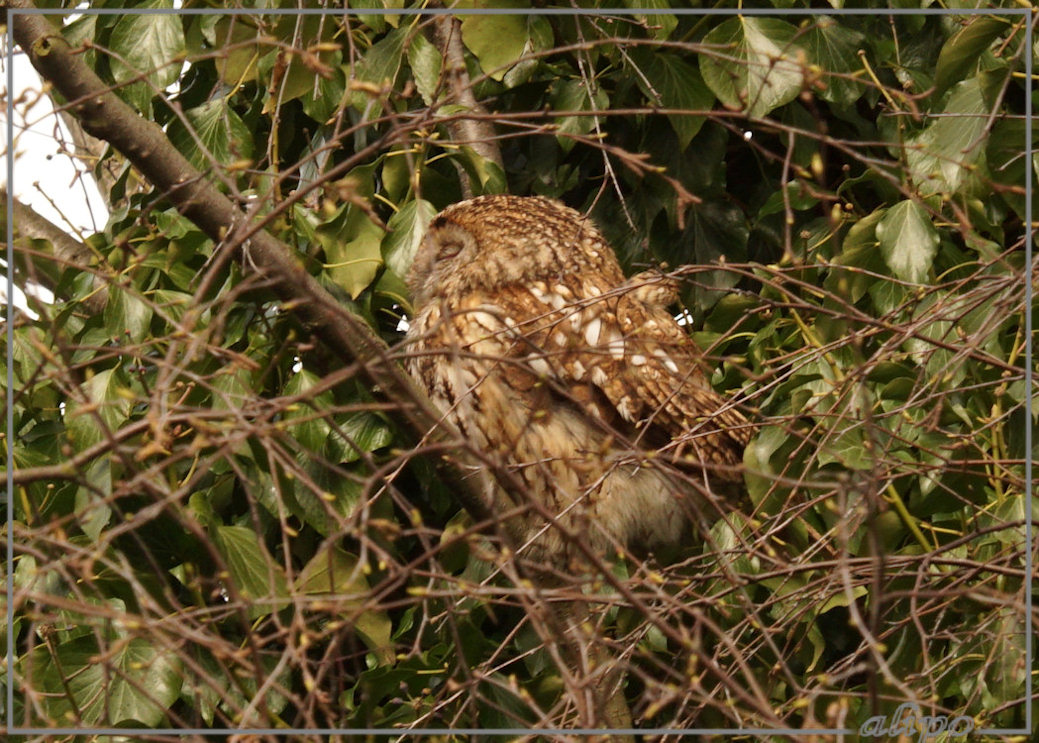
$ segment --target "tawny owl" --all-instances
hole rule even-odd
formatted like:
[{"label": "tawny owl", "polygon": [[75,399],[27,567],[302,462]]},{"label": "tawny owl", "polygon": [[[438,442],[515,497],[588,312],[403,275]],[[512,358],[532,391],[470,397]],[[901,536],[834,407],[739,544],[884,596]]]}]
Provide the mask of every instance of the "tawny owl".
[{"label": "tawny owl", "polygon": [[[597,552],[622,545],[642,550],[682,542],[689,536],[690,504],[712,498],[715,489],[740,478],[738,466],[752,429],[742,414],[708,386],[699,350],[667,309],[676,299],[676,285],[652,271],[625,280],[614,253],[593,223],[575,211],[547,198],[497,195],[474,198],[448,207],[432,220],[407,278],[415,311],[408,333],[408,369],[469,443],[501,462],[536,505],[520,518],[529,553],[541,558],[558,555],[575,533]],[[687,473],[676,477],[672,465],[677,462]]]}]

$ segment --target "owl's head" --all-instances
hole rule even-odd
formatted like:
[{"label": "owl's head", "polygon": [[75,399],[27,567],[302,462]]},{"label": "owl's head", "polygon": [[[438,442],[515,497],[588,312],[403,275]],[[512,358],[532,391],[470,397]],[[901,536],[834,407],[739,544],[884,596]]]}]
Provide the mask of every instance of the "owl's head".
[{"label": "owl's head", "polygon": [[420,308],[434,298],[452,299],[476,291],[492,291],[511,285],[536,281],[552,282],[573,274],[601,271],[618,284],[624,279],[613,253],[595,226],[578,212],[548,198],[492,195],[479,197],[452,205],[433,218],[418,250],[407,278],[414,306]]}]

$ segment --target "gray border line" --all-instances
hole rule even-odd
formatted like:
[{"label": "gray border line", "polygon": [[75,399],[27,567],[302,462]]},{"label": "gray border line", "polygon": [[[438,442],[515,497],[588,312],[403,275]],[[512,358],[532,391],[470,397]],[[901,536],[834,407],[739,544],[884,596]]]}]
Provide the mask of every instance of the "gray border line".
[{"label": "gray border line", "polygon": [[1033,366],[1032,325],[1032,284],[1034,231],[1033,196],[1033,153],[1032,142],[1033,120],[1033,95],[1034,13],[1029,12],[1026,18],[1026,40],[1028,51],[1025,55],[1025,150],[1025,266],[1025,295],[1023,312],[1025,321],[1026,342],[1024,371],[1025,379],[1025,481],[1024,508],[1026,540],[1026,563],[1025,580],[1026,592],[1024,604],[1025,612],[1024,625],[1026,666],[1025,670],[1026,734],[1030,734],[1033,728],[1033,635],[1028,617],[1028,608],[1033,605],[1033,530],[1032,519],[1033,485],[1033,389],[1035,385],[1035,374]]},{"label": "gray border line", "polygon": [[393,15],[404,16],[427,15],[514,15],[537,16],[588,16],[611,15],[634,16],[674,15],[689,16],[751,16],[906,15],[1030,15],[1031,8],[970,8],[958,9],[936,8],[866,8],[832,9],[791,8],[787,9],[749,8],[741,9],[731,8],[644,8],[640,9],[624,8],[403,8],[330,9],[312,8],[299,9],[283,8],[230,8],[226,9],[204,8],[175,9],[167,8],[91,8],[78,10],[72,9],[33,8],[29,9],[10,9],[9,12],[32,15],[118,15],[131,13],[142,15],[333,15]]},{"label": "gray border line", "polygon": [[6,31],[7,55],[6,83],[7,87],[6,125],[7,145],[6,161],[7,195],[5,203],[7,224],[5,233],[6,247],[6,282],[7,298],[5,310],[6,360],[7,364],[5,406],[6,482],[3,505],[6,510],[5,560],[6,620],[7,635],[5,651],[7,692],[5,713],[3,723],[9,723],[13,716],[14,704],[14,618],[13,543],[14,465],[13,450],[14,412],[12,400],[12,392],[14,388],[13,360],[14,296],[13,202],[14,164],[13,86],[13,24],[9,16]]},{"label": "gray border line", "polygon": [[[642,16],[665,15],[688,16],[798,16],[921,15],[925,16],[972,15],[1025,16],[1025,84],[1025,297],[1023,310],[1026,340],[1024,363],[1025,387],[1025,608],[1032,605],[1032,508],[1032,392],[1036,382],[1033,366],[1031,309],[1033,244],[1032,183],[1032,55],[1034,24],[1033,8],[904,8],[780,9],[603,8],[571,9],[565,8],[517,9],[505,8],[287,9],[151,8],[23,9],[7,8],[7,193],[6,350],[7,356],[6,435],[6,492],[2,502],[7,511],[6,565],[7,681],[6,708],[3,723],[10,723],[14,712],[13,551],[13,450],[11,435],[15,425],[11,391],[13,387],[13,352],[14,288],[13,213],[14,185],[13,110],[13,15],[288,15],[390,15],[403,16],[436,15]],[[323,735],[342,734],[410,737],[416,735],[581,735],[604,734],[653,735],[760,735],[859,734],[855,729],[730,728],[555,729],[529,728],[503,729],[445,728],[364,729],[338,728],[25,728],[5,726],[8,735],[50,734],[133,735]],[[1025,675],[1025,727],[1021,729],[977,729],[972,732],[981,735],[1032,734],[1032,633],[1026,616],[1024,627],[1026,664]]]}]

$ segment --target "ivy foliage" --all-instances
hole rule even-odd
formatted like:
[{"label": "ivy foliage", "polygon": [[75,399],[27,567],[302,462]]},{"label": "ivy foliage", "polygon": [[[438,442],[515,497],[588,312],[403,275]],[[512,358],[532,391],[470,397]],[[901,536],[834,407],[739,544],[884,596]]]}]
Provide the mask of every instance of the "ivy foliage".
[{"label": "ivy foliage", "polygon": [[[722,392],[743,394],[760,429],[745,453],[747,502],[728,518],[703,525],[679,554],[644,561],[622,556],[584,589],[600,599],[600,632],[628,672],[624,694],[638,725],[659,728],[854,727],[907,701],[990,728],[1019,728],[1025,721],[1025,550],[1027,437],[1026,312],[1027,263],[1025,17],[991,5],[989,14],[846,14],[797,0],[743,4],[769,14],[702,15],[673,12],[679,3],[626,0],[627,14],[465,14],[483,0],[456,4],[466,75],[454,76],[429,16],[392,14],[402,0],[352,4],[353,14],[274,15],[264,6],[242,15],[136,14],[173,3],[155,0],[114,15],[64,15],[61,31],[103,79],[255,220],[294,250],[300,264],[402,355],[401,326],[411,308],[403,279],[430,217],[467,193],[542,194],[592,214],[629,272],[665,263],[683,282],[681,311]],[[14,424],[5,440],[20,478],[8,501],[13,510],[16,719],[32,726],[160,728],[573,727],[578,720],[565,673],[492,545],[494,530],[476,530],[436,468],[443,451],[427,451],[403,422],[400,408],[319,343],[244,260],[236,262],[108,148],[92,169],[112,209],[102,229],[84,239],[89,261],[65,262],[47,241],[19,241],[18,279],[48,284],[56,298],[11,328]],[[474,112],[453,95],[451,81],[464,78],[492,129],[501,164],[458,135],[456,124]]]}]

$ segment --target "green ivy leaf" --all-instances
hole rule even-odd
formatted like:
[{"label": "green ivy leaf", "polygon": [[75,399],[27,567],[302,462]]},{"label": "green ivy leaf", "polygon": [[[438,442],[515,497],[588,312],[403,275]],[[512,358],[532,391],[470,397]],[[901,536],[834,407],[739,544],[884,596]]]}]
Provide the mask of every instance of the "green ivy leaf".
[{"label": "green ivy leaf", "polygon": [[[712,265],[724,260],[740,262],[746,259],[746,248],[749,235],[749,227],[743,213],[732,204],[719,200],[710,200],[694,206],[690,211],[690,219],[682,242],[691,243],[696,263],[700,265]],[[708,310],[725,295],[726,291],[737,283],[739,275],[722,269],[717,269],[699,275],[698,284],[704,284],[707,288],[696,287],[696,302],[702,310]],[[675,260],[676,264],[687,263],[691,261]]]},{"label": "green ivy leaf", "polygon": [[[336,284],[343,287],[354,300],[371,285],[383,263],[381,247],[386,232],[355,205],[349,205],[341,217],[315,228],[314,237],[324,249],[327,269],[330,277]],[[296,213],[303,209],[297,206]]]},{"label": "green ivy leaf", "polygon": [[[186,669],[187,681],[182,688],[181,700],[198,709],[205,720],[210,724],[214,718],[214,711],[219,708],[229,715],[256,703],[257,694],[263,688],[263,704],[267,712],[277,716],[288,705],[287,690],[292,687],[293,667],[283,662],[282,654],[275,651],[266,651],[254,656],[261,673],[236,673],[231,677],[226,664],[202,645],[196,644],[193,648],[195,661],[200,671]],[[268,683],[272,675],[275,683]]]},{"label": "green ivy leaf", "polygon": [[865,46],[864,34],[840,24],[836,19],[821,15],[798,41],[803,44],[811,60],[826,73],[822,81],[826,87],[817,93],[824,100],[843,106],[850,106],[867,90],[865,85],[850,78],[853,73],[862,67],[857,52]]},{"label": "green ivy leaf", "polygon": [[[346,466],[334,469],[322,461],[315,461],[302,451],[297,457],[298,464],[309,476],[308,482],[300,478],[287,479],[292,498],[283,500],[291,512],[323,536],[332,535],[343,528],[344,520],[351,518],[364,492],[364,483],[368,475],[363,468]],[[265,503],[273,514],[278,512],[278,503]]]},{"label": "green ivy leaf", "polygon": [[705,50],[700,57],[700,67],[705,83],[725,105],[733,109],[744,110],[750,117],[762,117],[772,110],[793,100],[803,87],[803,63],[799,56],[804,56],[804,50],[793,42],[799,30],[789,23],[776,19],[753,16],[739,16],[726,21],[710,31],[704,39]]},{"label": "green ivy leaf", "polygon": [[340,109],[346,99],[346,89],[347,85],[346,76],[342,65],[337,64],[332,71],[330,78],[310,75],[310,85],[302,93],[303,111],[310,117],[319,122],[329,122]]},{"label": "green ivy leaf", "polygon": [[405,204],[387,223],[390,230],[383,243],[383,254],[386,265],[400,277],[406,277],[420,242],[437,210],[432,204],[424,200],[416,199]]},{"label": "green ivy leaf", "polygon": [[[402,27],[389,32],[386,36],[371,47],[353,67],[353,74],[355,79],[380,86],[393,84],[401,67],[404,56],[404,46],[408,33],[407,28]],[[354,91],[351,105],[361,111],[368,111],[371,105],[370,94],[362,91]]]},{"label": "green ivy leaf", "polygon": [[[501,81],[510,68],[525,52],[529,41],[527,18],[521,14],[495,15],[459,15],[462,19],[461,28],[463,42],[478,60],[483,71],[494,80]],[[494,7],[503,7],[497,3]]]},{"label": "green ivy leaf", "polygon": [[918,184],[919,195],[926,196],[940,192],[953,192],[958,189],[977,160],[984,153],[989,107],[985,100],[980,77],[975,77],[956,85],[940,117],[909,142],[906,151],[907,166]]},{"label": "green ivy leaf", "polygon": [[752,502],[758,507],[774,486],[776,471],[771,462],[772,456],[791,439],[789,435],[781,426],[764,426],[744,450],[745,479]]},{"label": "green ivy leaf", "polygon": [[874,458],[864,444],[863,430],[854,420],[838,419],[835,422],[835,429],[825,433],[825,439],[819,447],[816,455],[819,466],[824,466],[833,463],[838,463],[851,470],[867,470],[874,466]]},{"label": "green ivy leaf", "polygon": [[72,444],[76,450],[80,451],[104,439],[105,435],[95,416],[99,416],[104,427],[110,432],[117,430],[126,420],[130,413],[132,396],[121,372],[114,367],[93,373],[81,387],[87,399],[83,402],[70,400],[67,407],[65,417],[68,434]]},{"label": "green ivy leaf", "polygon": [[[150,293],[150,298],[156,306],[158,315],[168,319],[170,324],[179,322],[189,308],[195,305],[195,297],[184,292],[168,290],[156,290]],[[208,315],[208,311],[204,313],[203,322]]]},{"label": "green ivy leaf", "polygon": [[391,665],[395,660],[392,636],[392,622],[387,612],[379,610],[362,610],[369,598],[369,585],[358,557],[336,547],[316,553],[296,578],[296,590],[308,595],[328,594],[336,609],[335,613],[348,621],[375,656],[379,665]]},{"label": "green ivy leaf", "polygon": [[296,403],[285,409],[284,417],[287,433],[314,456],[322,453],[332,432],[329,422],[321,412],[332,407],[335,402],[333,393],[328,389],[318,393],[310,392],[320,381],[316,375],[303,368],[289,378],[283,391],[286,396],[303,397],[308,401]]},{"label": "green ivy leaf", "polygon": [[410,38],[407,55],[409,65],[411,69],[416,88],[422,97],[426,105],[432,105],[440,82],[443,60],[441,53],[424,35],[418,33]]},{"label": "green ivy leaf", "polygon": [[551,23],[543,16],[526,15],[528,41],[523,50],[523,56],[532,58],[521,59],[511,66],[501,80],[506,88],[516,88],[530,81],[542,65],[542,59],[537,57],[536,53],[552,49],[555,44],[555,34]]},{"label": "green ivy leaf", "polygon": [[34,651],[33,679],[52,724],[66,724],[73,722],[91,726],[111,727],[126,723],[159,728],[166,719],[167,710],[178,698],[183,678],[181,662],[176,654],[153,644],[143,637],[114,638],[101,648],[95,634],[88,634],[58,645],[56,658],[52,659],[43,647]]},{"label": "green ivy leaf", "polygon": [[385,233],[383,229],[367,219],[356,238],[342,244],[328,256],[333,262],[330,271],[332,279],[346,290],[353,299],[357,299],[363,291],[369,287],[383,264],[381,246]]},{"label": "green ivy leaf", "polygon": [[975,16],[965,27],[948,39],[942,47],[936,66],[934,82],[935,88],[933,95],[939,96],[954,84],[967,76],[983,53],[1000,34],[1011,28],[1006,19],[993,17]]},{"label": "green ivy leaf", "polygon": [[[635,17],[646,24],[652,37],[658,39],[668,39],[678,24],[678,20],[675,15],[667,13],[657,14],[636,15]],[[624,6],[630,9],[663,10],[671,10],[670,0],[624,0]]]},{"label": "green ivy leaf", "polygon": [[230,573],[229,577],[239,595],[250,602],[248,609],[249,617],[256,618],[281,609],[289,603],[288,586],[283,570],[272,558],[256,533],[251,529],[239,526],[219,525],[211,533],[213,542],[225,562]]},{"label": "green ivy leaf", "polygon": [[153,312],[150,306],[134,294],[118,286],[112,286],[109,290],[108,300],[104,309],[104,323],[112,337],[122,340],[127,339],[135,343],[141,342],[146,336],[149,330]]},{"label": "green ivy leaf", "polygon": [[[987,142],[986,157],[989,172],[993,180],[1006,187],[999,192],[1000,196],[1017,214],[1020,218],[1025,219],[1026,196],[1025,192],[1027,159],[1024,154],[1026,139],[1026,122],[1022,119],[1008,119],[996,123]],[[1031,172],[1032,178],[1033,214],[1039,214],[1039,183],[1035,180],[1039,169],[1039,127],[1032,126],[1032,165]]]},{"label": "green ivy leaf", "polygon": [[255,396],[252,386],[251,374],[244,366],[236,364],[223,367],[215,376],[212,381],[211,386],[213,392],[211,405],[214,410],[240,410],[246,402]]},{"label": "green ivy leaf", "polygon": [[[81,47],[88,41],[93,42],[96,37],[97,21],[98,15],[92,14],[83,14],[75,20],[68,21],[66,16],[66,22],[61,29],[62,34],[72,47]],[[96,62],[97,52],[87,44],[82,57],[91,68],[96,69]]]},{"label": "green ivy leaf", "polygon": [[338,454],[340,463],[347,463],[358,460],[363,453],[374,451],[389,445],[393,440],[393,430],[381,417],[373,413],[357,413],[348,418],[335,433],[339,450]]},{"label": "green ivy leaf", "polygon": [[101,532],[110,522],[112,510],[108,500],[112,494],[112,462],[106,457],[92,463],[85,472],[85,482],[76,489],[75,506],[76,519],[85,534],[96,544]]},{"label": "green ivy leaf", "polygon": [[859,301],[875,283],[877,278],[870,274],[883,273],[884,264],[877,245],[876,226],[886,213],[886,208],[880,208],[860,219],[851,226],[843,241],[839,255],[835,257],[833,267],[823,283],[826,289],[849,299],[854,303]]},{"label": "green ivy leaf", "polygon": [[[709,111],[714,102],[716,96],[706,85],[698,69],[675,54],[643,48],[635,48],[629,55],[638,69],[636,76],[639,87],[651,104],[682,111]],[[680,147],[684,150],[706,121],[705,116],[669,113],[668,120],[678,136]],[[600,108],[608,106],[607,100]]]},{"label": "green ivy leaf", "polygon": [[888,209],[877,225],[876,234],[881,252],[888,267],[897,278],[914,283],[926,283],[939,243],[939,236],[928,214],[920,204],[914,201],[905,200]]},{"label": "green ivy leaf", "polygon": [[[474,148],[464,145],[460,147],[463,157],[461,162],[470,176],[475,177],[474,188],[474,195],[505,193],[508,189],[504,170],[494,161],[479,154]],[[475,188],[478,184],[479,188]]]},{"label": "green ivy leaf", "polygon": [[[298,52],[290,53],[283,49],[275,49],[260,57],[258,64],[260,79],[278,84],[265,92],[264,113],[271,113],[276,107],[306,95],[311,110],[333,111],[339,104],[345,91],[345,76],[340,68],[342,61],[342,52],[338,49],[307,50],[317,42],[332,43],[336,24],[329,24],[316,15],[310,15],[299,18],[282,16],[279,23],[285,27],[284,35],[291,35],[294,40],[293,46]],[[279,67],[284,68],[275,82],[272,72]],[[315,117],[320,121],[327,119],[327,115]]]},{"label": "green ivy leaf", "polygon": [[806,211],[816,206],[820,202],[816,193],[806,182],[799,180],[794,180],[787,183],[785,188],[774,192],[766,201],[759,210],[758,217],[760,219],[771,214],[783,212],[788,207],[793,211]]},{"label": "green ivy leaf", "polygon": [[253,133],[235,111],[219,100],[213,100],[185,112],[187,127],[179,118],[170,125],[169,137],[172,143],[195,167],[204,172],[208,172],[216,165],[227,165],[242,160],[251,159],[253,152]]},{"label": "green ivy leaf", "polygon": [[558,80],[553,84],[549,100],[551,108],[559,114],[554,120],[556,125],[557,141],[565,153],[574,147],[575,141],[569,135],[582,136],[592,131],[596,124],[596,117],[584,115],[580,116],[564,115],[568,112],[604,111],[609,106],[609,99],[603,90],[597,88],[594,94],[589,93],[588,86],[583,79]]},{"label": "green ivy leaf", "polygon": [[258,60],[269,48],[261,42],[261,36],[255,19],[247,15],[227,16],[213,14],[202,17],[200,24],[201,33],[210,47],[222,50],[215,61],[219,77],[226,85],[235,86],[254,81],[259,77]]},{"label": "green ivy leaf", "polygon": [[[129,85],[118,90],[125,99],[146,115],[150,113],[150,100],[159,91],[164,90],[179,78],[181,71],[180,61],[187,51],[181,19],[176,14],[157,14],[127,13],[121,15],[113,28],[109,44],[114,53],[111,58],[111,70],[116,83]],[[173,9],[172,0],[148,0],[138,5],[136,9]]]}]

